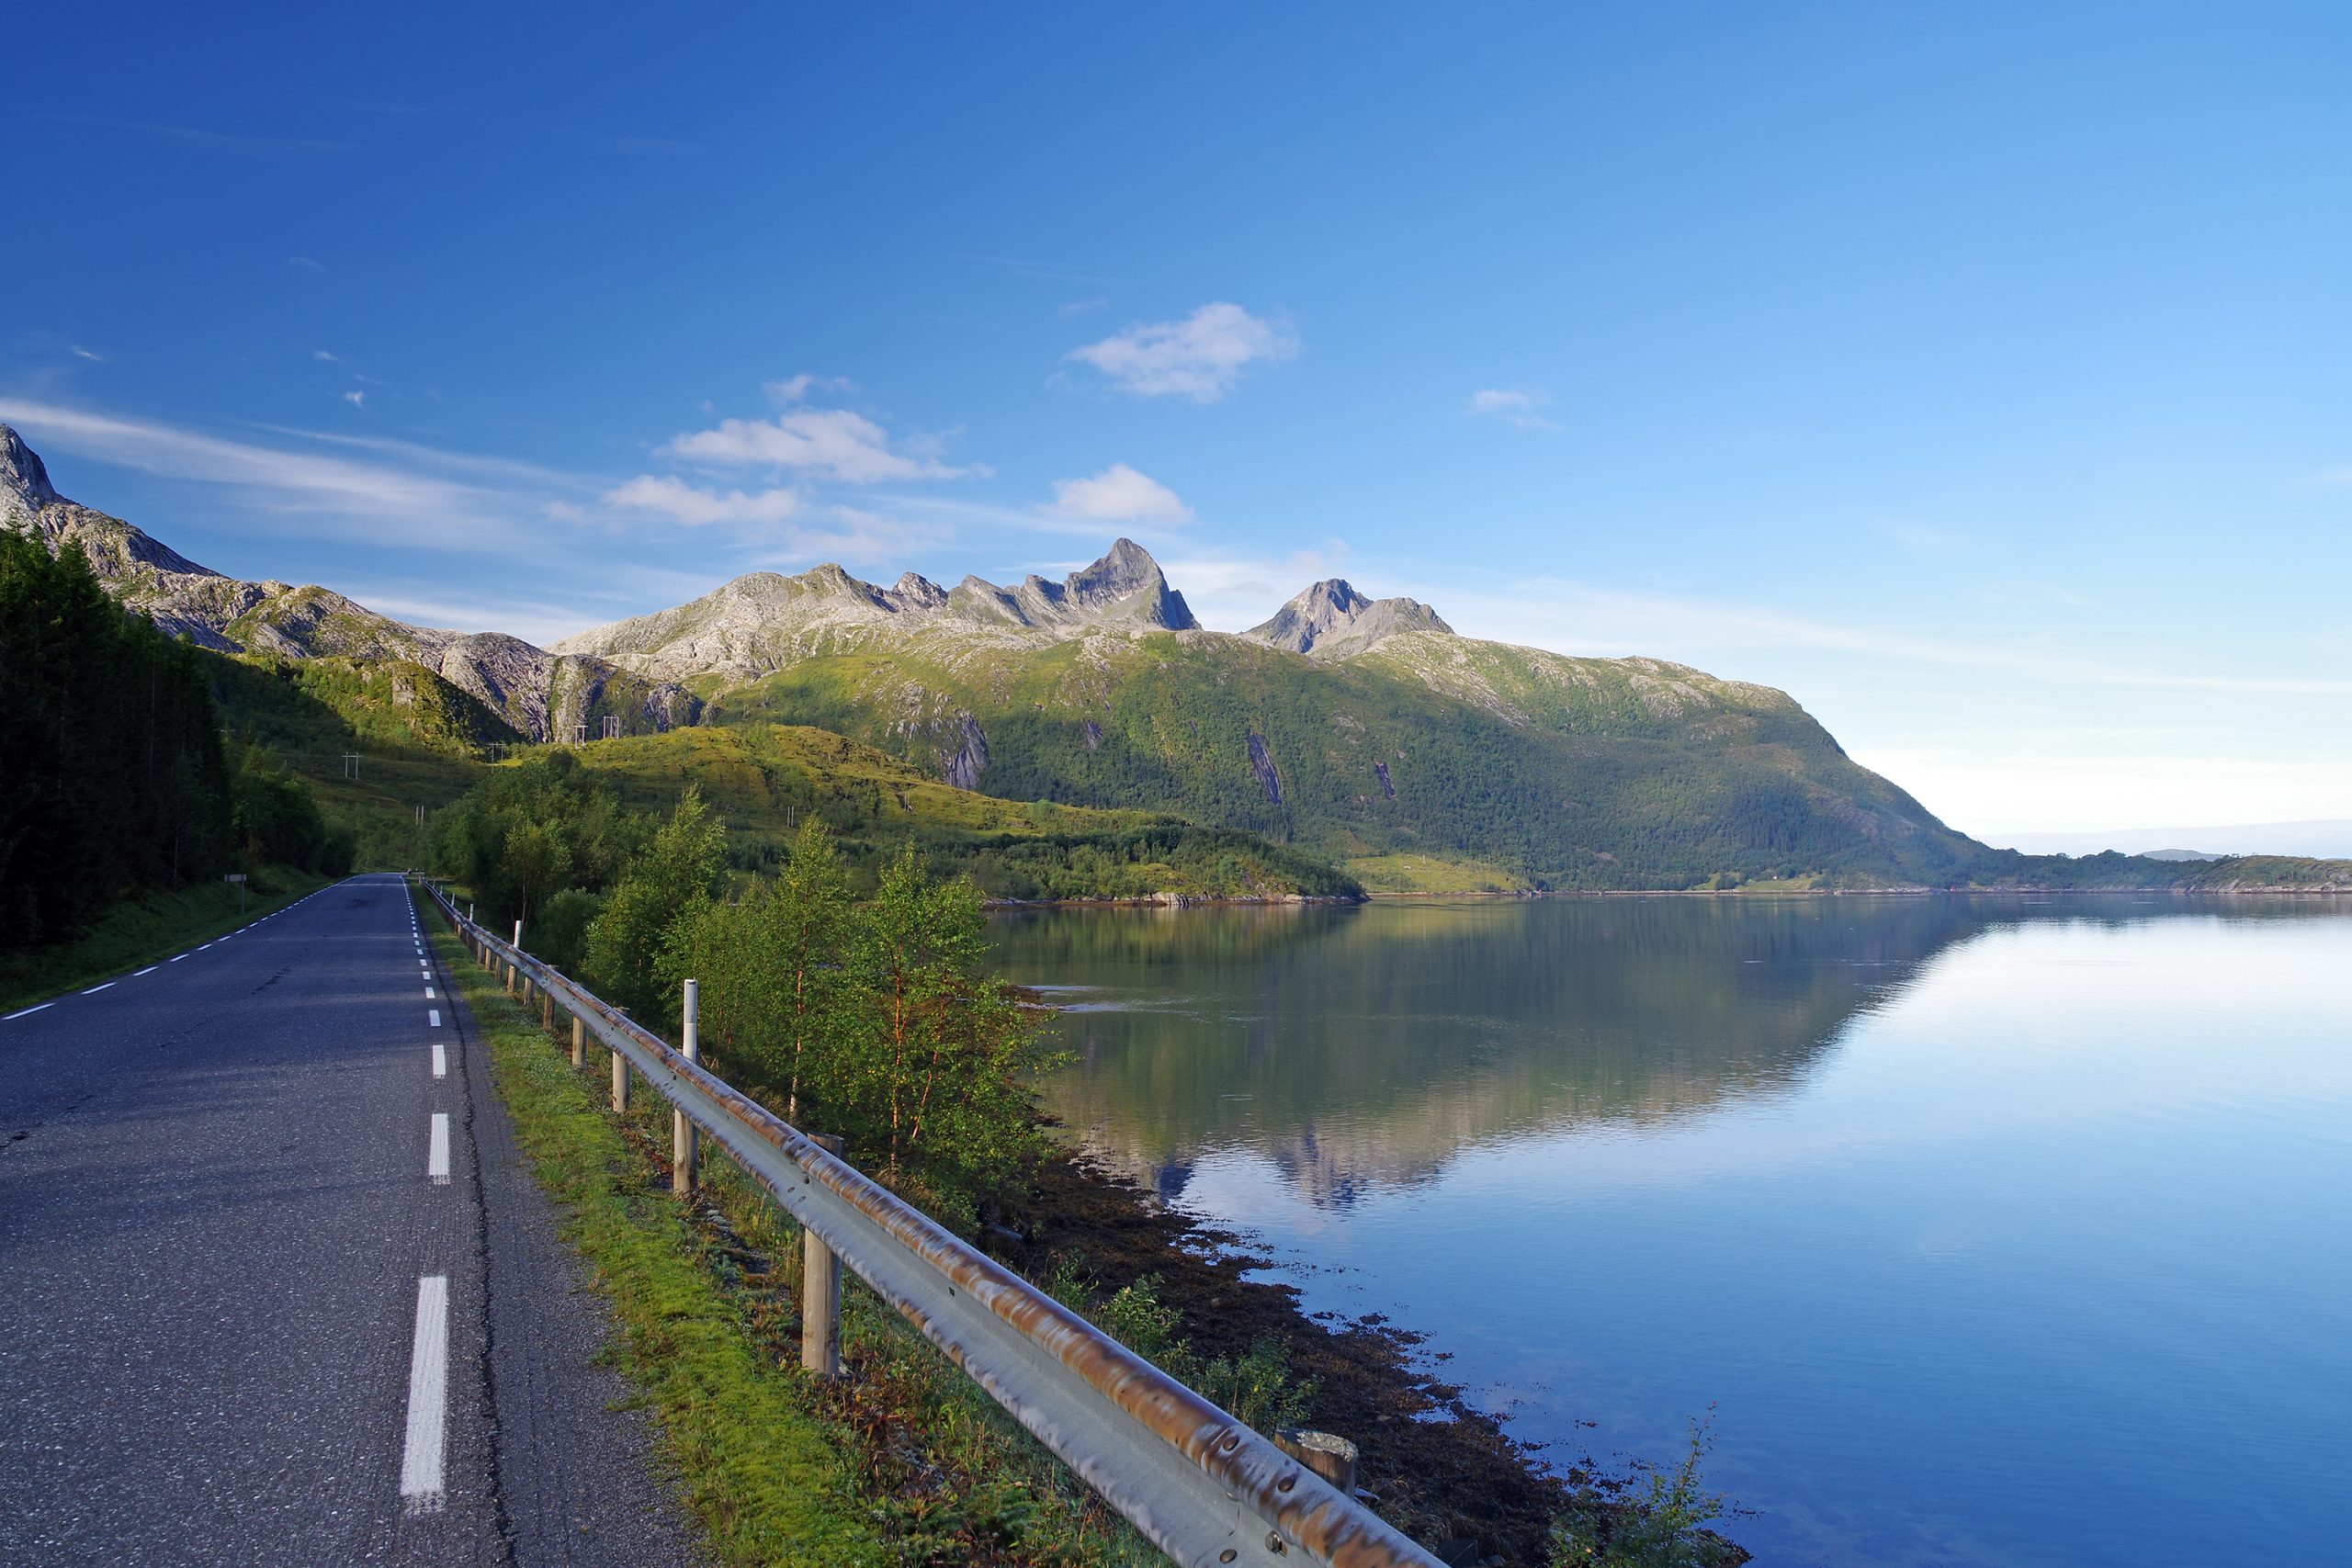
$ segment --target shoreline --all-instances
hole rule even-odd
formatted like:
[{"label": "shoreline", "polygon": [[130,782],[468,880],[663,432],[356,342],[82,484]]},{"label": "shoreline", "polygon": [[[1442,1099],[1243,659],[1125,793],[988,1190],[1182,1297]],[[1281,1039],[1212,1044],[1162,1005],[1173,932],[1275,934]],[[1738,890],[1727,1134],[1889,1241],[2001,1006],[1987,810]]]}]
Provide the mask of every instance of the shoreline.
[{"label": "shoreline", "polygon": [[[1182,1311],[1182,1333],[1203,1355],[1239,1357],[1266,1337],[1284,1342],[1293,1372],[1316,1382],[1308,1422],[1358,1444],[1358,1485],[1385,1519],[1451,1561],[1540,1568],[1550,1562],[1552,1527],[1579,1495],[1601,1496],[1605,1509],[1621,1517],[1632,1510],[1628,1483],[1581,1457],[1556,1467],[1467,1400],[1434,1366],[1451,1354],[1429,1336],[1396,1326],[1376,1312],[1356,1318],[1306,1311],[1293,1284],[1251,1275],[1268,1265],[1244,1236],[1172,1207],[1082,1146],[1058,1141],[1057,1152],[1038,1170],[1017,1232],[989,1232],[981,1245],[1026,1277],[1042,1280],[1062,1260],[1075,1258],[1109,1290],[1157,1274],[1161,1301]],[[1749,1561],[1745,1550],[1717,1537],[1717,1562],[1727,1566]]]},{"label": "shoreline", "polygon": [[1264,897],[1177,895],[1033,899],[983,898],[982,908],[991,914],[1071,909],[1141,909],[1348,908],[1377,903],[1492,901],[1497,902],[1611,898],[1812,899],[1858,897],[2165,897],[2179,898],[2261,897],[2352,897],[2352,886],[2271,884],[2202,887],[2024,885],[2000,887],[1688,888],[1532,889],[1511,891],[1368,891],[1360,897],[1319,895],[1288,895]]}]

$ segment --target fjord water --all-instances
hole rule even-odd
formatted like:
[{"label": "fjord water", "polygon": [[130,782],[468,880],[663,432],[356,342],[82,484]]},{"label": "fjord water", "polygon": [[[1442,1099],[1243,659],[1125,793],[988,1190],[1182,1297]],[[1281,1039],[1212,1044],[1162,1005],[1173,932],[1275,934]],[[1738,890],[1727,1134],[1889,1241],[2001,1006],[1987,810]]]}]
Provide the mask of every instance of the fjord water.
[{"label": "fjord water", "polygon": [[2352,1451],[2352,900],[1927,897],[1631,898],[1302,908],[1039,912],[1004,918],[996,933],[1012,978],[1060,990],[1059,1042],[1076,1055],[1048,1094],[1074,1134],[1183,1207],[1250,1232],[1313,1310],[1384,1314],[1452,1355],[1444,1373],[1555,1460],[1674,1461],[1693,1417],[1713,1411],[1707,1480],[1746,1509],[1724,1527],[1767,1564],[2314,1562],[2343,1560]]}]

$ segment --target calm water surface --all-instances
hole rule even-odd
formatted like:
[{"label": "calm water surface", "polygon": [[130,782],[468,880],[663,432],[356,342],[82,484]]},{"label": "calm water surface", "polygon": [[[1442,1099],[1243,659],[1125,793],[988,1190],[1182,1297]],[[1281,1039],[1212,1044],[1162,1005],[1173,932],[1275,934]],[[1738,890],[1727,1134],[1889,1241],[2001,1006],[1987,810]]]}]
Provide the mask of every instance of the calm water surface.
[{"label": "calm water surface", "polygon": [[1713,1409],[1710,1480],[1749,1511],[1729,1528],[1765,1564],[2352,1562],[2352,902],[1936,899],[1627,899],[1303,909],[1039,913],[1004,919],[995,933],[1015,979],[1066,989],[1062,1040],[1079,1057],[1051,1092],[1074,1131],[1183,1207],[1254,1232],[1313,1309],[1385,1313],[1455,1354],[1446,1371],[1557,1458],[1673,1460],[1692,1416]]}]

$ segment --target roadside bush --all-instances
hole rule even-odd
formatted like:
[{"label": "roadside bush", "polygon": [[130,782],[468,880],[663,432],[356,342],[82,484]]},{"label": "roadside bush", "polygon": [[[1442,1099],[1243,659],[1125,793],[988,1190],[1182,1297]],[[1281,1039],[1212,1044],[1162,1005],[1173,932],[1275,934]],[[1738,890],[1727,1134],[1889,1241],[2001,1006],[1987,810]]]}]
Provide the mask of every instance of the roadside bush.
[{"label": "roadside bush", "polygon": [[1079,1258],[1064,1258],[1043,1285],[1048,1293],[1091,1320],[1124,1345],[1261,1434],[1305,1423],[1317,1388],[1313,1379],[1298,1379],[1291,1368],[1288,1348],[1276,1338],[1261,1338],[1239,1359],[1194,1355],[1182,1333],[1182,1312],[1159,1299],[1159,1277],[1147,1274],[1104,1297]]}]

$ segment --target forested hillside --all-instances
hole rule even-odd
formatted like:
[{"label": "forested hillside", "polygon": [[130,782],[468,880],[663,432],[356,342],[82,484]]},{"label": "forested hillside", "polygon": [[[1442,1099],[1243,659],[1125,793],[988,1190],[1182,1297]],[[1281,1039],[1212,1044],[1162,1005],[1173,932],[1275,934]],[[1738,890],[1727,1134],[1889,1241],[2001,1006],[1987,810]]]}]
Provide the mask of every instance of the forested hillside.
[{"label": "forested hillside", "polygon": [[0,528],[0,710],[11,720],[6,761],[0,768],[0,947],[35,947],[74,937],[107,908],[138,892],[167,890],[275,863],[311,871],[334,871],[349,862],[350,843],[329,829],[311,792],[261,747],[224,743],[202,654],[122,609],[105,592],[81,550],[51,551],[28,533]]}]

